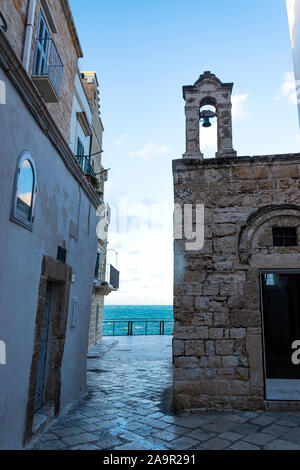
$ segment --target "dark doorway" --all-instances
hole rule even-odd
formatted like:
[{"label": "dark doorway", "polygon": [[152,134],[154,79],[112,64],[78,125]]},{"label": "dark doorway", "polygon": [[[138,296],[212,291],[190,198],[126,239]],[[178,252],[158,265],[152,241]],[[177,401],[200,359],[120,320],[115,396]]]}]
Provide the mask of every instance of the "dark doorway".
[{"label": "dark doorway", "polygon": [[261,273],[264,342],[265,358],[266,394],[266,399],[282,399],[289,400],[300,399],[300,365],[293,364],[292,359],[293,350],[292,345],[295,340],[300,340],[300,273],[287,271],[269,271]]},{"label": "dark doorway", "polygon": [[46,374],[48,353],[49,332],[51,312],[52,294],[52,286],[49,281],[47,284],[43,323],[41,333],[41,337],[40,348],[37,367],[36,391],[35,400],[35,411],[37,411],[44,405],[44,401],[45,378]]}]

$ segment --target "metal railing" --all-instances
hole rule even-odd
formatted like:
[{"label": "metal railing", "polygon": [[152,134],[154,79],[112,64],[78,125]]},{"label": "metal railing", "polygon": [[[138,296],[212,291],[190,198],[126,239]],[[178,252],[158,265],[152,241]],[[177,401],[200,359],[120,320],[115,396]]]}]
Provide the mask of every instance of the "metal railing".
[{"label": "metal railing", "polygon": [[96,178],[96,176],[93,168],[90,162],[90,158],[87,156],[75,156],[76,159],[83,171],[85,175],[89,175],[93,177],[94,178]]},{"label": "metal railing", "polygon": [[44,38],[36,37],[36,49],[34,63],[33,74],[37,76],[47,76],[51,82],[58,96],[60,96],[60,94],[63,76],[63,63],[61,59],[55,44],[52,38]]},{"label": "metal railing", "polygon": [[108,274],[107,278],[110,285],[117,289],[119,288],[119,283],[120,273],[115,267],[110,264],[109,266],[108,264]]},{"label": "metal railing", "polygon": [[137,319],[135,320],[105,320],[103,323],[103,336],[121,336],[150,335],[173,335],[173,328],[174,324],[173,320],[155,320]]},{"label": "metal railing", "polygon": [[100,266],[99,275],[98,277],[94,279],[94,281],[95,285],[100,286],[104,285],[112,287],[115,289],[119,289],[120,272],[113,266],[109,264],[110,265],[107,265],[105,269],[105,273],[103,273],[103,268],[104,267]]}]

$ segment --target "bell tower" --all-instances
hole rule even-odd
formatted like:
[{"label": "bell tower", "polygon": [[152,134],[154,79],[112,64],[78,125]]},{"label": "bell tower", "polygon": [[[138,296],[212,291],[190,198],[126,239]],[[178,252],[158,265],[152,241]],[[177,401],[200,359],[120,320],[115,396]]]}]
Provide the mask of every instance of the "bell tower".
[{"label": "bell tower", "polygon": [[[203,153],[201,152],[200,131],[200,119],[204,119],[205,123],[204,127],[209,127],[209,118],[213,117],[217,117],[217,140],[218,150],[215,158],[234,157],[238,156],[233,148],[232,139],[232,109],[231,98],[233,83],[223,83],[211,72],[208,71],[201,75],[193,86],[183,86],[183,96],[186,103],[185,109],[186,117],[186,153],[182,156],[185,158],[203,159]],[[201,108],[208,105],[215,107],[215,113],[208,111],[201,112]]]}]

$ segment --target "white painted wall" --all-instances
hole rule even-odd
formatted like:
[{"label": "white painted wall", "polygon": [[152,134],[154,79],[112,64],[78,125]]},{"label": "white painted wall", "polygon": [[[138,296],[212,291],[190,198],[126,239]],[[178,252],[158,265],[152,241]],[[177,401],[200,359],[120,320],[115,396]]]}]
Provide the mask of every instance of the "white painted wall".
[{"label": "white painted wall", "polygon": [[92,125],[92,113],[86,95],[83,85],[78,73],[77,74],[75,80],[75,88],[76,92],[73,98],[73,103],[71,119],[70,138],[70,142],[69,144],[72,151],[76,156],[77,150],[77,141],[79,137],[84,146],[85,150],[85,155],[88,156],[90,149],[90,137],[86,137],[82,128],[80,124],[77,119],[76,113],[84,111],[91,127]]},{"label": "white painted wall", "polygon": [[[0,80],[6,81],[7,105],[0,105],[0,138],[1,146],[0,187],[1,207],[0,216],[0,340],[6,343],[6,365],[0,365],[0,449],[17,449],[22,447],[22,443],[29,384],[29,376],[32,358],[39,285],[43,254],[56,258],[58,245],[65,239],[68,252],[67,262],[72,268],[76,276],[76,280],[71,289],[66,342],[62,365],[61,409],[71,401],[77,399],[85,389],[86,373],[86,359],[93,278],[97,247],[96,226],[96,210],[92,205],[90,222],[88,226],[88,215],[90,202],[64,164],[61,158],[46,136],[41,130],[0,67]],[[33,157],[37,168],[38,186],[33,233],[10,221],[10,215],[15,173],[18,157],[24,150],[28,150]],[[73,297],[79,297],[79,315],[76,329],[70,329],[72,302]],[[79,237],[77,241],[69,237],[70,219],[79,223]]]}]

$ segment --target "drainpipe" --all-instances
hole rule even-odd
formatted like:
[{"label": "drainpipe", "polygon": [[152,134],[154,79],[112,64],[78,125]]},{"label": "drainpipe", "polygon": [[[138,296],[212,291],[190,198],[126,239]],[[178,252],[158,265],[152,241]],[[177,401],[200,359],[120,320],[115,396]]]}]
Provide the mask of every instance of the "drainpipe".
[{"label": "drainpipe", "polygon": [[33,27],[34,23],[36,7],[36,0],[30,0],[29,3],[27,19],[25,34],[25,41],[24,46],[22,63],[26,71],[28,72],[29,68],[30,55],[32,42]]}]

